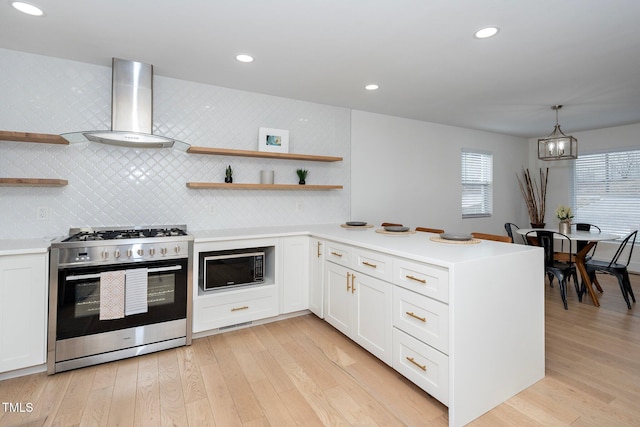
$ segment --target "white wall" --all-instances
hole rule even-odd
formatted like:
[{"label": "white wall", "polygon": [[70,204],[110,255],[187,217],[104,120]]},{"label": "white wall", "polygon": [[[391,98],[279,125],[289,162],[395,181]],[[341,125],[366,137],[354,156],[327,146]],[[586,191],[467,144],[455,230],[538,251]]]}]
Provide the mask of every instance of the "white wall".
[{"label": "white wall", "polygon": [[[352,185],[351,216],[353,220],[362,220],[378,224],[383,221],[399,222],[411,227],[420,226],[442,228],[448,231],[468,232],[477,231],[499,234],[506,234],[503,227],[505,222],[514,222],[522,226],[528,223],[526,209],[517,184],[516,173],[528,164],[528,147],[526,139],[358,111],[351,111],[351,148],[352,152],[351,181]],[[488,218],[462,219],[461,208],[461,150],[464,147],[491,151],[494,157],[494,204],[493,215]]]},{"label": "white wall", "polygon": [[[344,157],[344,161],[332,163],[288,161],[250,158],[192,155],[173,149],[135,149],[109,146],[91,142],[61,146],[0,141],[0,176],[19,178],[63,178],[70,182],[63,188],[0,187],[0,238],[54,237],[67,234],[69,227],[94,226],[185,224],[192,230],[291,224],[338,223],[349,218],[350,182],[350,113],[348,109],[293,100],[167,78],[156,75],[154,79],[154,133],[176,138],[192,145],[257,150],[259,126],[290,130],[290,152]],[[0,49],[0,130],[53,133],[109,129],[111,114],[111,68]],[[276,191],[192,190],[185,187],[188,181],[223,182],[225,166],[233,166],[235,183],[258,183],[261,169],[275,170],[275,183],[297,184],[296,168],[310,169],[307,184],[337,184],[345,186],[343,190],[321,191]],[[38,207],[48,208],[49,220],[35,220]]]}]

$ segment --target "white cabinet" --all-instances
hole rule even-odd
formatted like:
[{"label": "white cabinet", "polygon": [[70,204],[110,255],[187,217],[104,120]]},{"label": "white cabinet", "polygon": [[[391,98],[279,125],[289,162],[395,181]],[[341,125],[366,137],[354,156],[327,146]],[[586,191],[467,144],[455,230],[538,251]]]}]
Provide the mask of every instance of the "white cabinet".
[{"label": "white cabinet", "polygon": [[241,288],[222,292],[214,292],[204,295],[197,296],[194,300],[193,308],[194,312],[193,332],[196,333],[214,329],[233,326],[278,315],[278,287],[274,285],[266,285]]},{"label": "white cabinet", "polygon": [[294,237],[285,237],[281,238],[283,255],[281,258],[283,263],[282,268],[283,275],[280,313],[282,314],[309,309],[309,236],[296,236]]},{"label": "white cabinet", "polygon": [[314,237],[310,238],[309,251],[309,310],[320,318],[324,318],[324,300],[323,273],[325,246],[325,242]]},{"label": "white cabinet", "polygon": [[48,296],[47,283],[48,253],[35,254],[13,255],[0,256],[0,372],[5,372],[37,365],[44,364],[46,360],[47,294]]},{"label": "white cabinet", "polygon": [[325,320],[340,331],[387,364],[392,365],[392,322],[391,318],[392,310],[392,285],[388,283],[355,270],[328,261],[325,265],[325,285],[326,293]]},{"label": "white cabinet", "polygon": [[[281,238],[261,238],[259,239],[244,239],[222,240],[207,242],[195,242],[194,247],[194,258],[193,325],[193,333],[205,333],[221,328],[227,328],[280,315],[283,281],[284,283],[282,245]],[[232,288],[208,291],[202,289],[203,272],[199,270],[204,267],[200,264],[201,254],[216,251],[242,250],[248,248],[260,248],[265,251],[264,270],[264,283]],[[308,251],[304,242],[308,241],[308,236],[303,236],[304,256],[297,256],[303,261],[300,267],[301,273],[291,273],[290,286],[295,291],[296,276],[300,276],[303,281],[307,279],[307,260],[306,255]],[[291,296],[288,303],[288,307],[294,307],[297,300],[306,302],[306,290],[302,296]],[[290,248],[295,248],[300,242],[294,239],[290,242]],[[292,259],[291,265],[295,266],[296,262]],[[291,251],[293,257],[296,253]],[[303,287],[308,286],[303,283]]]}]

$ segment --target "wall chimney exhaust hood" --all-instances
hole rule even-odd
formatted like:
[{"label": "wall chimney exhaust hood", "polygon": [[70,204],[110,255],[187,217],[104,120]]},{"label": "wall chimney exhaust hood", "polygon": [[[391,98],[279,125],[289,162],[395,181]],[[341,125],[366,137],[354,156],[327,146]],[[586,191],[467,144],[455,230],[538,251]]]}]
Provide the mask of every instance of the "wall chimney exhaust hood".
[{"label": "wall chimney exhaust hood", "polygon": [[152,134],[153,96],[153,65],[121,59],[113,57],[112,66],[112,103],[111,130],[77,132],[60,135],[70,142],[83,142],[90,141],[126,147],[145,148],[156,148],[173,147],[177,142],[177,148],[188,148],[188,144],[169,138]]}]

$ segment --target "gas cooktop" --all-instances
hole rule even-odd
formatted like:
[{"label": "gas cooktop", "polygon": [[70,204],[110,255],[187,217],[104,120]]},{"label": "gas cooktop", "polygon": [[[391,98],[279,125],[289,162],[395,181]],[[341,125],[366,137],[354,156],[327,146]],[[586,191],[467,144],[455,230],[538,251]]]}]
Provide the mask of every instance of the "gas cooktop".
[{"label": "gas cooktop", "polygon": [[110,227],[78,228],[69,229],[69,235],[51,242],[52,258],[57,259],[59,266],[110,264],[124,262],[140,262],[174,258],[185,258],[191,256],[193,240],[193,236],[187,233],[187,225],[172,225],[168,226]]},{"label": "gas cooktop", "polygon": [[148,238],[171,237],[188,236],[186,230],[186,226],[171,226],[169,227],[153,227],[119,228],[113,228],[107,227],[101,228],[81,229],[70,229],[70,235],[62,240],[62,242],[97,241],[113,240],[132,239]]}]

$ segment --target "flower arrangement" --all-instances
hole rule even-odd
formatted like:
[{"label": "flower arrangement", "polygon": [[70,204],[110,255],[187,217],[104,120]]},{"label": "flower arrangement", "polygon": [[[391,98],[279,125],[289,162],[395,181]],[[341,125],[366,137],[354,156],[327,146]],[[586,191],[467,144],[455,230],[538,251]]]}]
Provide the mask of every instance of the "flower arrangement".
[{"label": "flower arrangement", "polygon": [[556,210],[556,215],[558,219],[562,222],[570,222],[570,221],[573,217],[572,211],[571,208],[563,205],[560,205]]}]

